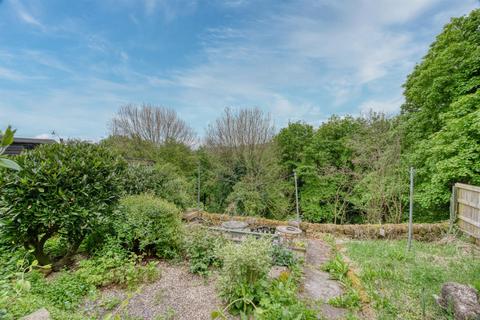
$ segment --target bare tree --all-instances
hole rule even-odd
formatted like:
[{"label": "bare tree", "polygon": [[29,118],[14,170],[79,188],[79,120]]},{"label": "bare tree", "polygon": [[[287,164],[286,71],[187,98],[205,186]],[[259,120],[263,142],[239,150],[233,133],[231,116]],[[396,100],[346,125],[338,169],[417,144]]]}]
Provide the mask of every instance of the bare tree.
[{"label": "bare tree", "polygon": [[121,107],[111,122],[111,135],[126,136],[132,138],[138,138],[160,144],[170,140],[183,143],[190,145],[194,143],[195,139],[195,132],[188,126],[184,120],[180,119],[175,111],[171,109],[163,107],[159,107],[145,104],[141,106],[137,106],[129,104]]},{"label": "bare tree", "polygon": [[232,152],[237,155],[244,155],[251,156],[264,147],[271,141],[275,133],[274,125],[269,114],[266,114],[258,108],[246,109],[242,109],[236,112],[229,108],[226,108],[223,114],[212,124],[208,127],[206,135],[206,145],[211,148],[228,152]]}]

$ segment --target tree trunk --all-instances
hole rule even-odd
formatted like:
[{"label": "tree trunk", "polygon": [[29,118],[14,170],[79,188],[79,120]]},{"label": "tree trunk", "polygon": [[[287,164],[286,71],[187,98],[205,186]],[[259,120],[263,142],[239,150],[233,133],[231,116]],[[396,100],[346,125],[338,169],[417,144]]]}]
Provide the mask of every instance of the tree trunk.
[{"label": "tree trunk", "polygon": [[39,265],[43,266],[47,265],[51,263],[51,259],[50,258],[44,251],[43,244],[37,243],[39,244],[35,245],[34,252],[35,257],[39,264]]},{"label": "tree trunk", "polygon": [[73,257],[76,253],[79,247],[83,241],[83,236],[81,239],[77,240],[77,242],[72,245],[67,252],[66,255],[59,260],[53,263],[53,271],[57,271],[63,268],[63,267],[72,263],[72,259]]}]

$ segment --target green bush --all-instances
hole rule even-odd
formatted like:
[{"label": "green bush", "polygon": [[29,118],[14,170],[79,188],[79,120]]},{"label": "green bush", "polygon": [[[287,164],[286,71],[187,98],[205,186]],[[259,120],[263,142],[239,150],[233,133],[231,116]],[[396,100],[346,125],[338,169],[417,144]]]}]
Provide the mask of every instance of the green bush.
[{"label": "green bush", "polygon": [[126,245],[129,250],[149,254],[155,254],[160,257],[167,258],[172,258],[178,256],[182,247],[183,235],[180,211],[174,204],[150,194],[129,196],[121,200],[120,213],[115,226],[116,232],[121,242]]},{"label": "green bush", "polygon": [[229,310],[233,313],[240,313],[245,315],[251,313],[258,304],[262,295],[266,290],[268,286],[267,276],[271,266],[272,260],[270,255],[271,245],[269,241],[264,239],[258,240],[252,237],[247,239],[240,244],[228,243],[222,251],[224,262],[221,275],[219,282],[221,296],[230,306]]},{"label": "green bush", "polygon": [[273,266],[274,265],[279,266],[285,266],[290,267],[297,263],[297,260],[292,251],[286,249],[284,246],[276,244],[272,246],[272,248],[271,253]]},{"label": "green bush", "polygon": [[275,320],[279,319],[286,320],[312,320],[317,319],[317,315],[315,311],[307,307],[305,303],[298,299],[297,294],[298,294],[297,279],[293,276],[286,276],[272,281],[267,291],[261,298],[259,306],[256,311],[256,315],[255,319],[264,320]]},{"label": "green bush", "polygon": [[186,179],[177,173],[177,168],[170,164],[158,165],[151,165],[133,164],[128,166],[125,174],[124,183],[124,189],[127,195],[136,195],[144,193],[150,193],[174,203],[179,207],[184,209],[191,205],[193,200],[191,195],[193,188]]},{"label": "green bush", "polygon": [[75,273],[84,283],[98,287],[106,286],[112,284],[116,284],[127,287],[133,287],[147,280],[154,280],[158,275],[158,270],[155,262],[150,262],[143,266],[139,266],[141,257],[129,252],[122,248],[116,239],[112,238],[108,238],[101,250],[97,251],[95,256],[90,259],[83,260],[79,262],[79,266]]},{"label": "green bush", "polygon": [[[87,318],[79,307],[87,296],[94,297],[97,292],[96,288],[114,284],[132,289],[142,282],[153,280],[158,276],[159,272],[156,263],[150,262],[145,265],[138,264],[140,257],[123,249],[115,238],[107,238],[106,244],[89,259],[81,260],[74,270],[57,272],[54,277],[47,280],[42,273],[32,269],[36,262],[29,263],[28,253],[20,249],[9,252],[13,258],[0,261],[1,288],[0,293],[0,319],[18,319],[42,307],[46,307],[51,313],[53,319],[83,319]],[[1,254],[0,258],[7,258]]]},{"label": "green bush", "polygon": [[223,247],[226,241],[222,235],[212,233],[200,227],[196,227],[189,229],[186,238],[186,244],[185,246],[186,254],[190,264],[190,272],[202,275],[208,275],[210,266],[220,266],[222,262],[220,255],[220,251]]},{"label": "green bush", "polygon": [[16,161],[22,167],[21,171],[2,170],[0,174],[0,184],[2,191],[0,197],[0,233],[14,243],[33,249],[36,257],[40,264],[44,265],[53,262],[44,250],[44,246],[47,240],[61,234],[68,247],[62,261],[63,263],[76,252],[81,243],[98,225],[110,220],[114,209],[121,194],[121,183],[125,167],[125,163],[108,150],[98,145],[74,141],[76,142],[46,144],[16,157]]}]

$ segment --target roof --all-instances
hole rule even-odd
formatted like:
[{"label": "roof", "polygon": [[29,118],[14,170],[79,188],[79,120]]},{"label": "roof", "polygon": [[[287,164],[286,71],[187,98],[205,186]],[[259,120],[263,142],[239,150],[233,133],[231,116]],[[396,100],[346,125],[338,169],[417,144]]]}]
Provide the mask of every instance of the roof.
[{"label": "roof", "polygon": [[28,138],[20,138],[14,137],[14,141],[13,144],[42,144],[55,143],[55,140],[51,139],[46,139]]},{"label": "roof", "polygon": [[25,138],[19,138],[15,137],[13,142],[10,146],[9,145],[5,151],[6,156],[7,155],[18,155],[24,151],[24,150],[28,150],[32,149],[41,144],[48,144],[55,143],[56,141],[52,139],[47,139]]}]

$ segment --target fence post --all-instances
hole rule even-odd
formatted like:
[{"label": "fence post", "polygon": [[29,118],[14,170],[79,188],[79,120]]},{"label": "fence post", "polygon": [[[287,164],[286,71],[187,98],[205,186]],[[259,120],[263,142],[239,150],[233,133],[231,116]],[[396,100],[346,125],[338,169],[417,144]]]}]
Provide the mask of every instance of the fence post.
[{"label": "fence post", "polygon": [[198,164],[197,185],[197,210],[200,211],[200,179],[200,161]]},{"label": "fence post", "polygon": [[411,249],[412,244],[413,228],[413,202],[414,182],[414,168],[410,166],[410,194],[409,211],[409,215],[408,236],[408,251],[412,250]]},{"label": "fence post", "polygon": [[453,229],[454,224],[456,219],[456,205],[457,199],[456,194],[456,190],[455,183],[452,187],[452,194],[450,200],[450,218],[449,233],[451,233]]},{"label": "fence post", "polygon": [[295,192],[296,206],[296,210],[297,222],[300,222],[299,206],[298,195],[298,190],[297,175],[295,170],[294,169],[294,174],[295,188]]}]

